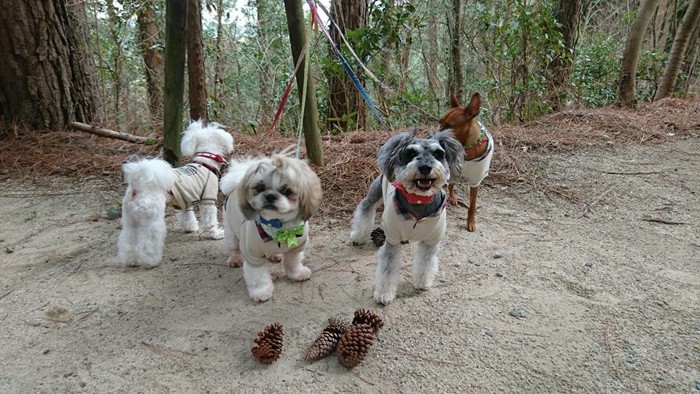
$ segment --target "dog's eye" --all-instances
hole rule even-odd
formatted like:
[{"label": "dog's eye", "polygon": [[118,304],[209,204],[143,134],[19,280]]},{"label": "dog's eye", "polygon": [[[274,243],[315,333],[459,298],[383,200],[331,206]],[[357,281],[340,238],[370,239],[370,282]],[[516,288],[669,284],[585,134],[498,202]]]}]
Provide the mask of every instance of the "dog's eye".
[{"label": "dog's eye", "polygon": [[403,163],[408,163],[416,157],[418,153],[415,149],[410,148],[401,152],[400,159]]},{"label": "dog's eye", "polygon": [[266,188],[265,189],[265,185],[261,183],[255,186],[254,191],[258,194],[264,192]]},{"label": "dog's eye", "polygon": [[434,155],[435,159],[440,161],[444,160],[445,156],[445,152],[441,150],[437,150],[433,152],[433,157]]},{"label": "dog's eye", "polygon": [[288,197],[292,195],[293,193],[293,191],[287,187],[285,186],[281,188],[280,187],[279,192],[286,197]]}]

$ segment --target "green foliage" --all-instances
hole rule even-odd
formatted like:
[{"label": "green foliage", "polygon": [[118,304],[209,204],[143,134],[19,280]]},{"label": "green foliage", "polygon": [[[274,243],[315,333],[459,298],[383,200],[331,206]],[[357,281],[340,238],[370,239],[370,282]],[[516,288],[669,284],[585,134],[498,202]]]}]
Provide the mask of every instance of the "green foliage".
[{"label": "green foliage", "polygon": [[572,82],[576,90],[576,95],[585,105],[593,107],[601,107],[615,102],[617,95],[617,81],[619,77],[620,67],[619,54],[624,43],[617,42],[610,38],[600,35],[587,46],[580,46],[574,67],[573,80]]},{"label": "green foliage", "polygon": [[552,11],[551,2],[531,2],[523,0],[498,0],[487,5],[480,3],[471,14],[471,22],[480,27],[481,33],[474,36],[483,49],[483,53],[476,54],[484,64],[487,71],[486,78],[492,80],[492,88],[486,93],[494,105],[499,108],[498,116],[505,121],[519,120],[526,121],[548,112],[548,107],[545,103],[547,74],[547,64],[557,55],[566,56],[562,37]]}]

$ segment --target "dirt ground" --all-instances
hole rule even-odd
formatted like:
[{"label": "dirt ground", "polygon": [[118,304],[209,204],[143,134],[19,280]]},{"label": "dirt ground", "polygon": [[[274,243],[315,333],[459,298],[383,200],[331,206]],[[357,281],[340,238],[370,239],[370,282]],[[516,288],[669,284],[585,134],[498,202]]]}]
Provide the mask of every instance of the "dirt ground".
[{"label": "dirt ground", "polygon": [[[449,208],[449,230],[442,246],[439,279],[432,290],[416,293],[410,284],[410,245],[405,247],[403,279],[396,302],[380,308],[371,299],[376,253],[375,246],[352,247],[347,240],[349,225],[343,216],[315,218],[306,263],[315,271],[310,281],[299,284],[287,281],[279,264],[273,267],[276,289],[272,300],[258,305],[248,298],[241,270],[226,266],[224,241],[200,240],[196,234],[177,233],[172,210],[167,212],[169,229],[164,262],[153,270],[120,267],[115,254],[120,221],[107,218],[107,210],[119,204],[124,185],[106,178],[45,178],[34,182],[0,181],[0,392],[611,392],[700,393],[700,139],[697,134],[656,144],[600,148],[546,158],[543,174],[574,198],[521,186],[485,186],[480,195],[477,232],[465,231],[466,207]],[[303,360],[305,351],[331,315],[351,316],[358,307],[375,308],[386,322],[365,362],[350,372],[339,365],[335,356],[310,364]],[[257,364],[249,352],[256,333],[273,321],[284,325],[285,351],[278,362],[269,366]]]}]

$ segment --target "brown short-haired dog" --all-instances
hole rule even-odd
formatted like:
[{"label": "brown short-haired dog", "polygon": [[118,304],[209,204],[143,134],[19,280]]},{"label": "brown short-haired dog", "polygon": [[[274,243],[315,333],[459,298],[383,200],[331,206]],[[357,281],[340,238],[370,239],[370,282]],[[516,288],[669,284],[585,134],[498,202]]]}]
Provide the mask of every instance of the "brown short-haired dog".
[{"label": "brown short-haired dog", "polygon": [[[461,106],[452,89],[451,90],[451,109],[439,120],[440,130],[451,129],[455,138],[464,146],[464,161],[461,175],[470,187],[470,197],[467,224],[467,231],[476,231],[476,204],[479,185],[488,174],[490,164],[494,149],[494,142],[490,133],[476,118],[480,109],[480,94],[475,92],[466,108]],[[454,182],[450,182],[448,188],[449,193],[448,202],[453,205],[457,204],[458,200],[454,190]]]}]

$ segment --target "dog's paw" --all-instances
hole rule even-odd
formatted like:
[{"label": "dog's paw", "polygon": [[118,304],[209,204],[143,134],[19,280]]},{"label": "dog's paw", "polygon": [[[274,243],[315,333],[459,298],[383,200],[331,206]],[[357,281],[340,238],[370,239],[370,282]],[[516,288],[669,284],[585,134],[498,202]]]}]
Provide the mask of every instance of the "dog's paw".
[{"label": "dog's paw", "polygon": [[375,289],[374,294],[374,298],[376,302],[385,305],[387,305],[396,298],[396,289],[385,289],[381,290],[379,289]]},{"label": "dog's paw", "polygon": [[242,266],[243,262],[242,256],[238,253],[232,253],[227,260],[227,263],[230,267],[237,268]]},{"label": "dog's paw", "polygon": [[467,224],[467,231],[470,232],[474,232],[476,229],[476,225],[475,221],[468,221]]},{"label": "dog's paw", "polygon": [[311,270],[307,267],[302,265],[290,272],[287,272],[287,277],[295,281],[301,281],[308,280],[311,276]]},{"label": "dog's paw", "polygon": [[448,203],[453,206],[457,206],[458,204],[458,198],[456,194],[452,193],[448,195]]},{"label": "dog's paw", "polygon": [[208,238],[216,240],[223,239],[224,237],[224,230],[218,227],[217,227],[210,229],[207,235]]},{"label": "dog's paw", "polygon": [[267,259],[270,263],[278,263],[282,261],[282,255],[280,254],[274,254],[267,257]]},{"label": "dog's paw", "polygon": [[427,273],[423,273],[425,274],[413,278],[412,283],[415,289],[422,290],[426,290],[431,287],[432,287],[434,280],[434,275],[430,275]]},{"label": "dog's paw", "polygon": [[263,302],[268,300],[272,297],[274,286],[271,282],[261,287],[253,289],[249,289],[249,294],[250,298],[257,302]]}]

